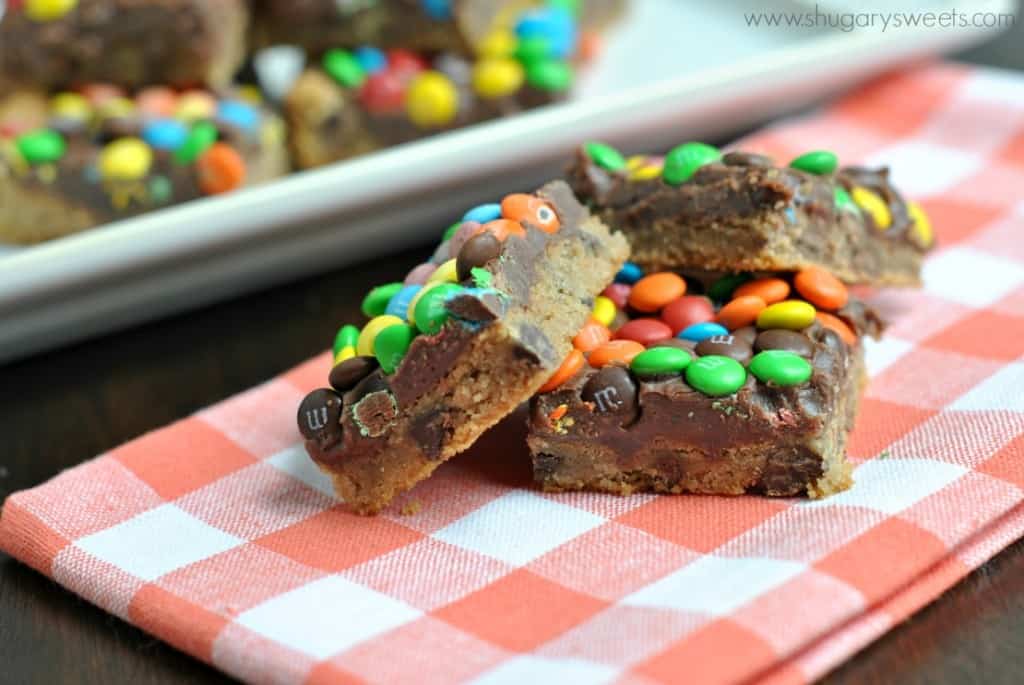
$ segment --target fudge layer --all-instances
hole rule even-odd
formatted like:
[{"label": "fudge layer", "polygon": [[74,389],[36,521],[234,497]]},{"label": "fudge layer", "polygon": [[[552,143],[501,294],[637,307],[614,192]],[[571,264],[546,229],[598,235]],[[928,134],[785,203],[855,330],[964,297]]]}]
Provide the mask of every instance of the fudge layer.
[{"label": "fudge layer", "polygon": [[[796,292],[770,305],[750,299],[760,296],[740,294],[717,310],[705,295],[685,295],[666,305],[662,312],[637,312],[627,303],[617,314],[611,341],[588,351],[586,362],[561,385],[532,399],[528,437],[536,481],[547,491],[592,490],[621,494],[644,492],[823,497],[850,487],[852,469],[845,457],[846,438],[852,427],[865,377],[862,335],[878,336],[883,324],[869,308],[849,297],[838,309],[817,309]],[[755,282],[771,282],[777,291],[790,277],[777,274]],[[626,310],[634,317],[626,324]]]},{"label": "fudge layer", "polygon": [[359,513],[374,514],[399,494],[430,475],[439,464],[470,446],[479,435],[537,392],[572,347],[571,339],[590,313],[596,295],[611,280],[629,252],[623,236],[612,233],[581,206],[563,182],[543,186],[536,194],[507,196],[500,204],[474,208],[449,234],[430,262],[417,266],[403,282],[372,290],[362,308],[371,318],[363,328],[342,327],[336,346],[336,363],[329,377],[331,387],[312,392],[299,407],[298,424],[311,458],[332,477],[337,493]]},{"label": "fudge layer", "polygon": [[136,0],[78,0],[74,2],[9,2],[0,22],[0,84],[6,90],[15,85],[53,89],[93,82],[105,82],[127,87],[164,84],[183,87],[201,85],[220,87],[229,83],[244,58],[248,16],[247,3],[242,0],[162,0],[158,2],[140,2]]},{"label": "fudge layer", "polygon": [[94,85],[79,92],[67,91],[48,96],[41,92],[19,91],[0,99],[0,241],[30,244],[74,233],[95,226],[194,199],[265,181],[285,173],[289,167],[282,122],[275,114],[237,92],[220,95],[197,89],[181,92],[161,87],[148,88],[131,95],[111,85]]},{"label": "fudge layer", "polygon": [[911,285],[919,283],[922,257],[933,243],[931,224],[919,205],[905,200],[891,182],[887,168],[839,167],[834,154],[815,150],[782,167],[764,155],[739,152],[722,153],[701,143],[682,144],[663,157],[639,156],[626,159],[607,145],[592,143],[581,147],[566,174],[576,194],[610,225],[628,234],[635,261],[649,269],[705,269],[731,271],[795,270],[812,265],[822,266],[846,282],[882,285]]}]

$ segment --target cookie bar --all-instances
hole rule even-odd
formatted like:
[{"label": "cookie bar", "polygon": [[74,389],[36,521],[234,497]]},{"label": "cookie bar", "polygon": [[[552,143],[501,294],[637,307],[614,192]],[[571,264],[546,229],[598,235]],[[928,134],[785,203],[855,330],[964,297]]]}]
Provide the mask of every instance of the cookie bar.
[{"label": "cookie bar", "polygon": [[244,59],[248,14],[247,4],[242,0],[163,0],[154,3],[135,0],[25,0],[7,3],[6,14],[0,9],[0,85],[5,92],[15,85],[54,89],[101,81],[132,88],[158,84],[186,87],[198,85],[227,86]]},{"label": "cookie bar", "polygon": [[793,274],[772,274],[749,280],[730,274],[708,284],[707,295],[685,294],[688,290],[702,292],[706,278],[684,278],[672,272],[651,273],[631,285],[621,282],[609,287],[595,303],[594,317],[574,339],[576,361],[555,388],[532,399],[528,437],[536,481],[547,491],[594,490],[625,495],[640,491],[737,495],[745,493],[820,498],[848,488],[853,479],[844,450],[865,378],[862,335],[878,336],[883,324],[871,310],[849,296],[841,282],[816,266]]},{"label": "cookie bar", "polygon": [[385,48],[401,48],[432,53],[447,52],[464,55],[476,54],[489,36],[506,29],[510,16],[520,14],[527,10],[568,9],[579,21],[584,29],[600,29],[615,21],[623,10],[624,0],[586,0],[570,2],[545,2],[541,0],[350,0],[344,3],[337,0],[258,0],[255,5],[254,44],[261,46],[285,43],[299,45],[315,56],[337,46],[352,48],[364,45],[375,45]]},{"label": "cookie bar", "polygon": [[517,39],[510,31],[484,43],[478,56],[465,56],[456,51],[416,52],[405,49],[383,50],[365,45],[353,51],[337,48],[326,51],[318,66],[303,71],[284,100],[293,157],[299,167],[313,167],[437,133],[512,114],[563,99],[573,84],[576,28],[567,12],[550,10],[538,15],[527,13],[513,25],[533,27],[536,32]]},{"label": "cookie bar", "polygon": [[300,403],[297,419],[309,456],[333,478],[336,492],[360,514],[376,513],[400,493],[429,476],[439,464],[470,446],[482,432],[513,411],[542,386],[572,347],[571,339],[590,313],[596,295],[610,282],[629,252],[622,234],[612,233],[581,206],[564,183],[555,181],[532,195],[510,194],[499,204],[478,206],[448,232],[430,262],[415,267],[403,282],[374,288],[363,303],[363,311],[371,319],[361,328],[343,326],[335,342],[335,364],[328,379],[331,387],[315,390]]},{"label": "cookie bar", "polygon": [[162,87],[144,88],[131,97],[115,86],[94,84],[77,91],[64,91],[49,97],[40,92],[20,91],[0,100],[0,242],[36,243],[174,204],[260,182],[285,173],[288,167],[282,120],[240,91],[219,97],[201,89],[178,92]]},{"label": "cookie bar", "polygon": [[887,168],[838,167],[836,156],[828,151],[812,151],[781,167],[764,155],[739,152],[723,153],[702,143],[685,143],[662,157],[639,156],[627,159],[607,145],[591,143],[581,147],[567,173],[576,194],[610,225],[625,231],[631,242],[634,260],[650,269],[716,269],[736,271],[794,271],[813,264],[825,268],[846,282],[882,285],[911,285],[919,283],[922,258],[933,242],[931,223],[919,205],[905,200],[890,182]]}]

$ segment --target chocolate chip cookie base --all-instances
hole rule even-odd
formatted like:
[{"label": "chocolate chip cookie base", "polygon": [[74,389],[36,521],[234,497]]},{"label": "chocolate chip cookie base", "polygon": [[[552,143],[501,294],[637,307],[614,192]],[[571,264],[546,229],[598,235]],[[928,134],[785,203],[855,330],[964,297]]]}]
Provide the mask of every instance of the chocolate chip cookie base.
[{"label": "chocolate chip cookie base", "polygon": [[229,83],[245,57],[245,38],[248,27],[248,3],[238,0],[162,0],[158,2],[140,2],[136,0],[81,0],[63,16],[46,22],[29,19],[24,9],[10,4],[0,23],[0,83],[9,87],[17,84],[48,88],[61,88],[93,82],[102,82],[132,87],[160,84],[185,87],[200,85],[223,86]]},{"label": "chocolate chip cookie base", "polygon": [[[915,238],[906,203],[888,180],[887,170],[841,169],[832,177],[818,176],[787,167],[778,167],[759,155],[728,153],[720,161],[700,167],[689,181],[674,187],[660,178],[631,180],[626,170],[610,171],[598,165],[581,148],[568,171],[568,179],[578,196],[611,226],[625,232],[632,245],[632,260],[649,270],[684,269],[735,271],[794,271],[818,265],[846,282],[879,285],[919,285],[922,258],[928,247]],[[836,206],[835,195],[837,184],[848,190],[856,185],[867,186],[887,204],[892,224],[880,231],[868,213]]]},{"label": "chocolate chip cookie base", "polygon": [[389,376],[378,369],[341,397],[339,432],[324,432],[319,439],[306,440],[306,449],[317,464],[332,477],[337,493],[360,514],[375,514],[399,494],[430,475],[444,461],[470,446],[482,433],[527,400],[557,369],[571,348],[571,339],[588,316],[595,296],[611,280],[628,255],[628,246],[620,233],[613,234],[578,203],[564,183],[554,183],[537,193],[552,204],[561,219],[561,230],[552,235],[530,227],[525,238],[508,237],[502,255],[487,266],[493,274],[492,287],[508,295],[501,303],[462,296],[448,306],[455,316],[438,334],[416,338],[396,372]]},{"label": "chocolate chip cookie base", "polygon": [[[587,368],[560,390],[533,399],[528,438],[536,481],[547,491],[591,490],[626,495],[637,492],[786,496],[826,497],[852,485],[851,466],[845,456],[846,438],[853,425],[860,393],[866,381],[861,344],[849,349],[834,332],[817,325],[808,335],[815,344],[812,381],[803,387],[773,388],[749,376],[746,385],[734,395],[716,398],[702,395],[677,378],[639,382],[635,414],[601,413],[595,405],[580,400],[581,389],[593,371]],[[556,421],[549,417],[562,404],[568,408]]]}]

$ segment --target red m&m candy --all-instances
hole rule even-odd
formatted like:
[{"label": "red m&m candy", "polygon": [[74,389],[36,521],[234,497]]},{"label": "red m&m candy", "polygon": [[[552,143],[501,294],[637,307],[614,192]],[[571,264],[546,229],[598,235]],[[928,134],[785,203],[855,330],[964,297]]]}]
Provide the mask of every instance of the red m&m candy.
[{"label": "red m&m candy", "polygon": [[616,339],[632,340],[646,346],[671,338],[673,333],[670,327],[662,321],[654,318],[637,318],[626,323],[617,330],[615,335]]},{"label": "red m&m candy", "polygon": [[370,75],[366,80],[361,88],[359,96],[364,108],[373,113],[391,113],[403,110],[406,86],[405,81],[400,74],[389,70],[383,70]]},{"label": "red m&m candy", "polygon": [[661,313],[661,318],[671,328],[673,336],[693,324],[711,321],[715,316],[712,303],[707,297],[694,295],[680,297],[665,306]]}]

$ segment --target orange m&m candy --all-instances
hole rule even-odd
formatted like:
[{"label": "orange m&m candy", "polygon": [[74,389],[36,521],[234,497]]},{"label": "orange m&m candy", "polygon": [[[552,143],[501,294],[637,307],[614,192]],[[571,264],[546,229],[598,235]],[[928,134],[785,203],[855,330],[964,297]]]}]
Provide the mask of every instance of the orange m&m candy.
[{"label": "orange m&m candy", "polygon": [[522,225],[516,221],[505,219],[498,219],[482,224],[481,231],[490,231],[499,241],[503,242],[511,235],[517,235],[521,237],[525,237],[526,233]]},{"label": "orange m&m candy", "polygon": [[585,360],[582,352],[577,349],[572,349],[562,364],[541,388],[539,388],[538,393],[550,392],[558,387],[575,375],[583,366]]},{"label": "orange m&m candy", "polygon": [[666,305],[684,295],[686,290],[686,283],[684,279],[676,274],[669,272],[659,272],[643,277],[633,285],[629,298],[629,305],[640,312],[656,312]]},{"label": "orange m&m candy", "polygon": [[501,210],[503,218],[522,223],[528,223],[535,226],[548,233],[556,233],[560,227],[560,221],[551,205],[539,198],[531,195],[518,193],[506,196],[501,203]]},{"label": "orange m&m candy", "polygon": [[785,300],[790,292],[790,285],[783,279],[774,277],[766,277],[750,281],[738,287],[732,294],[733,298],[745,296],[758,296],[768,305]]},{"label": "orange m&m candy", "polygon": [[245,162],[239,154],[229,144],[218,142],[210,146],[196,161],[196,168],[198,184],[201,190],[207,194],[217,194],[233,190],[241,186],[245,180],[246,172]]},{"label": "orange m&m candy", "polygon": [[590,320],[582,327],[573,340],[574,347],[584,353],[590,352],[599,347],[610,340],[611,336],[609,329],[597,321]]},{"label": "orange m&m candy", "polygon": [[592,367],[599,368],[614,363],[628,366],[634,357],[645,350],[644,345],[631,340],[619,339],[610,341],[591,352],[588,361]]},{"label": "orange m&m candy", "polygon": [[766,308],[767,304],[761,297],[754,295],[744,295],[733,299],[722,307],[717,314],[716,321],[731,331],[753,324],[762,310]]},{"label": "orange m&m candy", "polygon": [[843,341],[852,346],[856,344],[857,340],[857,335],[849,325],[844,321],[838,317],[825,312],[817,311],[816,318],[820,324],[830,329],[839,335]]},{"label": "orange m&m candy", "polygon": [[794,285],[798,293],[818,308],[834,310],[842,307],[848,302],[848,291],[845,285],[829,272],[819,267],[812,266],[799,271],[794,278]]}]

